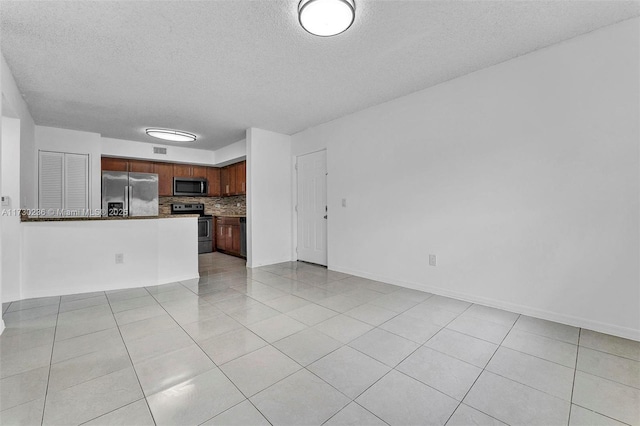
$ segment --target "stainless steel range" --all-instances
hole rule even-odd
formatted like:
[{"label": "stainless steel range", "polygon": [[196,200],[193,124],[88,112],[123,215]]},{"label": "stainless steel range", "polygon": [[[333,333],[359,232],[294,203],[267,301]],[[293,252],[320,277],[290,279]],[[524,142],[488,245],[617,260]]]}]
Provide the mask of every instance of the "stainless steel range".
[{"label": "stainless steel range", "polygon": [[198,223],[198,254],[213,252],[213,216],[205,214],[204,204],[189,204],[178,203],[174,204],[171,204],[171,214],[199,214]]}]

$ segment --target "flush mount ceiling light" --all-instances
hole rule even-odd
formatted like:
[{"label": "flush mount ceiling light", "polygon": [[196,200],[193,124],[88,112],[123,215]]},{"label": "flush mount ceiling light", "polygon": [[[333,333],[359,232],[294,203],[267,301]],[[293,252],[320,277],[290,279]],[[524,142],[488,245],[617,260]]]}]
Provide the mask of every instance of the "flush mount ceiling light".
[{"label": "flush mount ceiling light", "polygon": [[298,7],[299,22],[306,31],[314,35],[325,37],[336,35],[341,33],[348,29],[352,24],[355,18],[355,0],[301,0]]},{"label": "flush mount ceiling light", "polygon": [[196,136],[193,134],[181,131],[167,129],[151,128],[146,129],[146,134],[155,138],[171,141],[178,142],[191,142],[196,140]]}]

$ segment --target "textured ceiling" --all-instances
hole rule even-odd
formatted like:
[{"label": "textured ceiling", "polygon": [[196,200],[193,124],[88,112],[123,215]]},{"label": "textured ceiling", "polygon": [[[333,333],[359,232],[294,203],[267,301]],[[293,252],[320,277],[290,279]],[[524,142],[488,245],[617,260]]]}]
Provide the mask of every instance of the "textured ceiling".
[{"label": "textured ceiling", "polygon": [[299,27],[296,14],[297,0],[227,1],[1,1],[1,48],[37,124],[96,132],[108,137],[154,142],[141,130],[152,125],[195,132],[200,138],[193,146],[213,150],[243,138],[245,129],[252,126],[289,134],[492,65],[584,33],[640,14],[638,1],[357,1],[357,16],[354,25],[344,34],[330,38],[313,37]]}]

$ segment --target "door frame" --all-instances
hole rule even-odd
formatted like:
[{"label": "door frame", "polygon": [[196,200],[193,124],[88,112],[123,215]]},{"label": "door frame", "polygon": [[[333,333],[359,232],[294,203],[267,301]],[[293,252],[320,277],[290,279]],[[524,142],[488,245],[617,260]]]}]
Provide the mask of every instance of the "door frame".
[{"label": "door frame", "polygon": [[[293,261],[299,261],[297,252],[298,240],[298,214],[296,207],[298,204],[298,174],[297,165],[299,157],[320,152],[325,151],[326,155],[326,169],[327,167],[325,182],[327,205],[329,204],[328,166],[329,162],[328,152],[328,148],[322,148],[292,156],[292,189],[291,187],[293,204],[291,205],[292,211],[292,257]],[[329,269],[329,240],[330,212],[327,212],[328,216],[326,225],[327,229],[326,241],[327,261],[326,269]]]}]

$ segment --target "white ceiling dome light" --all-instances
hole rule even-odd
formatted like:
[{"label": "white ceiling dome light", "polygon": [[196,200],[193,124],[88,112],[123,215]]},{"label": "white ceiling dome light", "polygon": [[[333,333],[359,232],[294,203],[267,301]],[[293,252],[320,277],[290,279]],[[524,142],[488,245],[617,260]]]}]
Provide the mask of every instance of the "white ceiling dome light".
[{"label": "white ceiling dome light", "polygon": [[175,130],[170,129],[150,128],[146,128],[146,134],[152,137],[165,140],[176,142],[192,142],[196,140],[196,135],[186,132]]},{"label": "white ceiling dome light", "polygon": [[336,35],[346,31],[352,24],[355,18],[355,0],[301,0],[298,7],[299,22],[306,31],[314,35],[325,37]]}]

